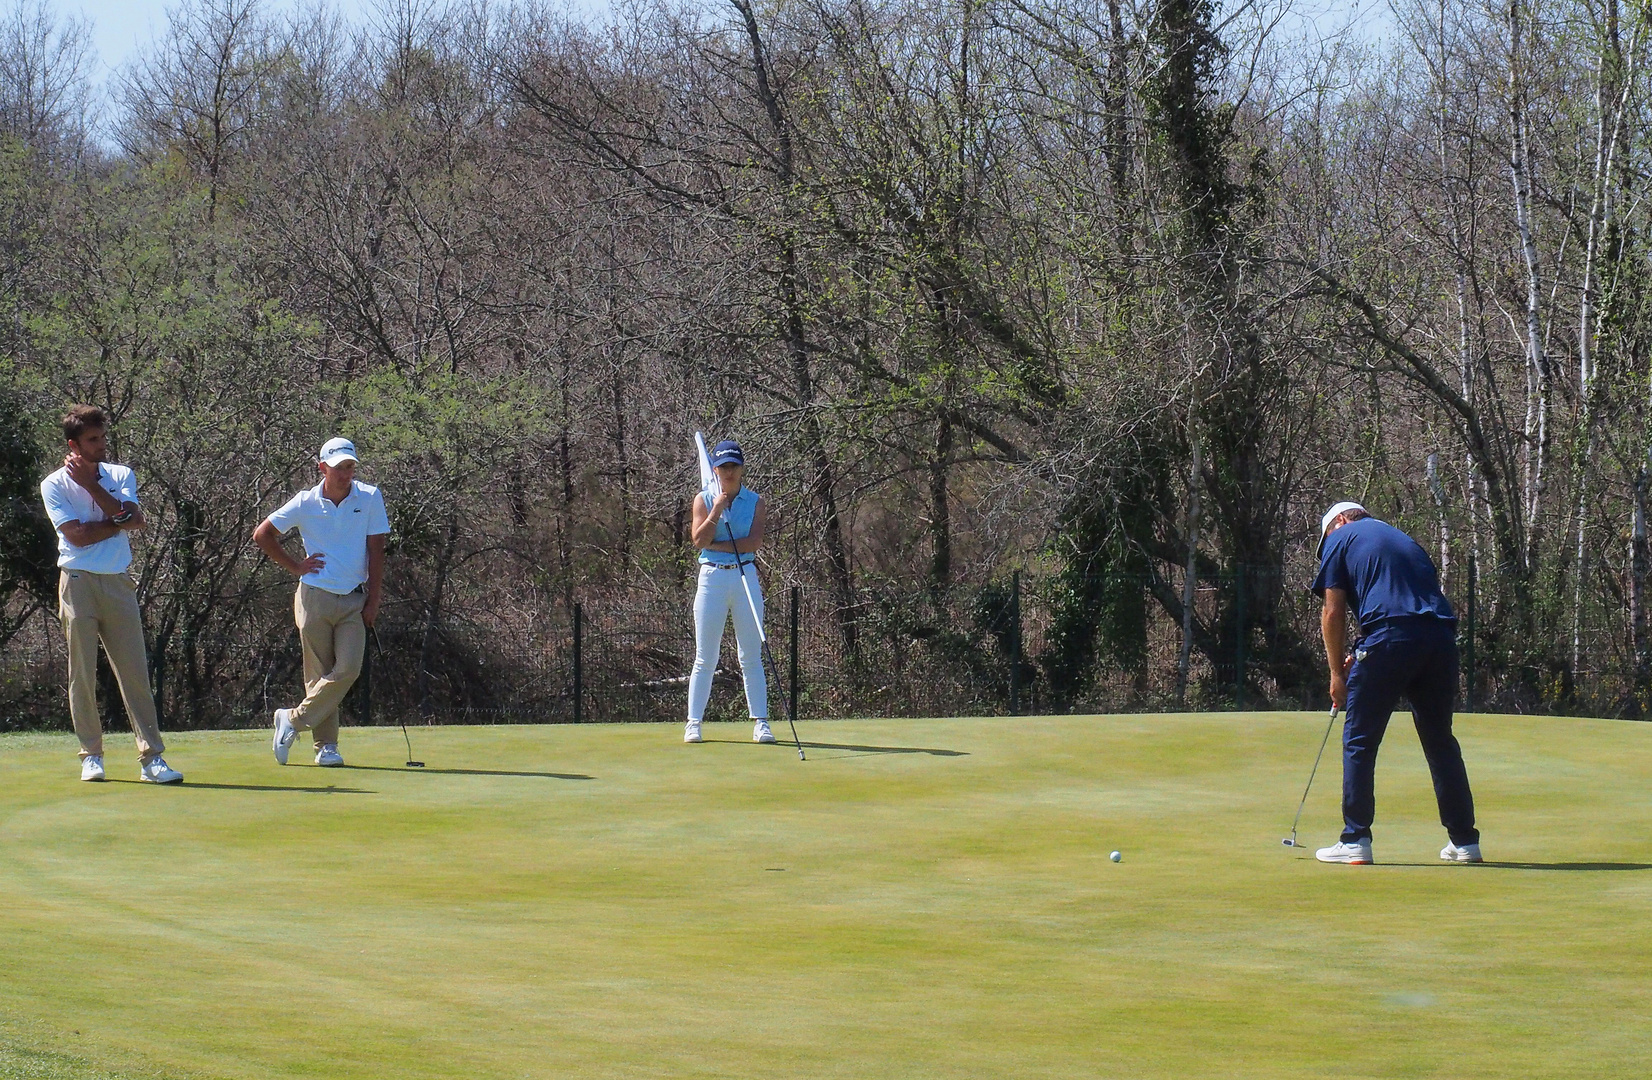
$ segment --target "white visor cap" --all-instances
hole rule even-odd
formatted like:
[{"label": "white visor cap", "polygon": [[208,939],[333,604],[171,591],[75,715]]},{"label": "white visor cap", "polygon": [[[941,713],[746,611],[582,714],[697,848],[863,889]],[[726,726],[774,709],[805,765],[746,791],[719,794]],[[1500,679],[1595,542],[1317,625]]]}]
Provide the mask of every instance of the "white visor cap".
[{"label": "white visor cap", "polygon": [[1335,503],[1324,515],[1321,522],[1321,533],[1319,543],[1316,549],[1316,556],[1322,553],[1325,538],[1328,534],[1335,519],[1344,513],[1354,511],[1366,512],[1364,507],[1360,503],[1349,501]]},{"label": "white visor cap", "polygon": [[319,456],[319,460],[330,467],[336,467],[346,461],[354,462],[358,460],[353,442],[347,439],[340,437],[331,439],[322,446]]}]

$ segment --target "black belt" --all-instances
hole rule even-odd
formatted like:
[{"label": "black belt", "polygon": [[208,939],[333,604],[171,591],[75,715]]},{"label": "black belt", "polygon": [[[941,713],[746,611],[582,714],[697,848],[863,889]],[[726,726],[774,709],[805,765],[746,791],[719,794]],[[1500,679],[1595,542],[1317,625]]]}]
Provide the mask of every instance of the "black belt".
[{"label": "black belt", "polygon": [[338,594],[326,589],[304,582],[300,583],[306,586],[319,591],[326,591],[336,596],[346,596],[365,592],[365,584],[359,584],[355,587],[344,594]]}]

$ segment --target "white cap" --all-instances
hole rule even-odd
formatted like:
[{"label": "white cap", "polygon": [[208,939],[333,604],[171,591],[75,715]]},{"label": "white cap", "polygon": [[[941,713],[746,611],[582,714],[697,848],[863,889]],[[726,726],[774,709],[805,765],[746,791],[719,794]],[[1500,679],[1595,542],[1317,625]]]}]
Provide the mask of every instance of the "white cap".
[{"label": "white cap", "polygon": [[331,467],[335,467],[345,461],[354,462],[358,460],[353,442],[341,437],[336,437],[326,442],[321,449],[319,456],[319,461]]},{"label": "white cap", "polygon": [[1322,519],[1321,526],[1321,534],[1319,544],[1316,548],[1316,558],[1322,553],[1325,538],[1328,534],[1335,519],[1344,513],[1351,511],[1366,512],[1364,507],[1359,503],[1350,501],[1343,501],[1335,504],[1326,512]]}]

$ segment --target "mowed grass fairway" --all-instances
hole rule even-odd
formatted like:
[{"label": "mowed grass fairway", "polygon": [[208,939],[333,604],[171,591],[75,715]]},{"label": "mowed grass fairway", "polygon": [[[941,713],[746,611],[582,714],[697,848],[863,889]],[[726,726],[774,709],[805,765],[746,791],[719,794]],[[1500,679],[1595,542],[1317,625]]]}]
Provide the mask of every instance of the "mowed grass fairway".
[{"label": "mowed grass fairway", "polygon": [[[274,766],[265,732],[170,735],[169,759],[189,777],[181,788],[81,783],[67,735],[0,738],[0,1077],[1257,1077],[1646,1077],[1652,1057],[1652,726],[1618,722],[1477,716],[1458,721],[1493,866],[1443,866],[1431,790],[1408,715],[1397,716],[1379,768],[1378,867],[1326,867],[1281,846],[1324,723],[1323,714],[1235,714],[808,723],[806,764],[788,747],[751,745],[748,725],[709,725],[706,745],[682,746],[678,725],[416,728],[415,750],[431,767],[411,772],[396,730],[345,731],[346,770]],[[1304,821],[1305,840],[1328,844],[1337,834],[1340,762],[1332,745]],[[134,778],[129,735],[109,735],[111,777]]]}]

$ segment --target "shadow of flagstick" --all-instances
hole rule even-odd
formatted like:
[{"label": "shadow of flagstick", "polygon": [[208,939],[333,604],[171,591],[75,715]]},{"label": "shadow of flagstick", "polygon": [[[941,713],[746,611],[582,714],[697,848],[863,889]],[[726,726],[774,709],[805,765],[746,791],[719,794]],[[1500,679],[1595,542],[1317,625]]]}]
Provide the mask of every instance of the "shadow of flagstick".
[{"label": "shadow of flagstick", "polygon": [[[805,749],[828,749],[867,753],[898,754],[920,754],[943,757],[953,757],[970,756],[967,752],[938,748],[933,748],[826,743],[805,740],[800,743]],[[789,747],[797,745],[785,740],[774,744],[764,744],[740,740],[704,739],[704,743],[718,743],[730,745],[771,746]]]}]

